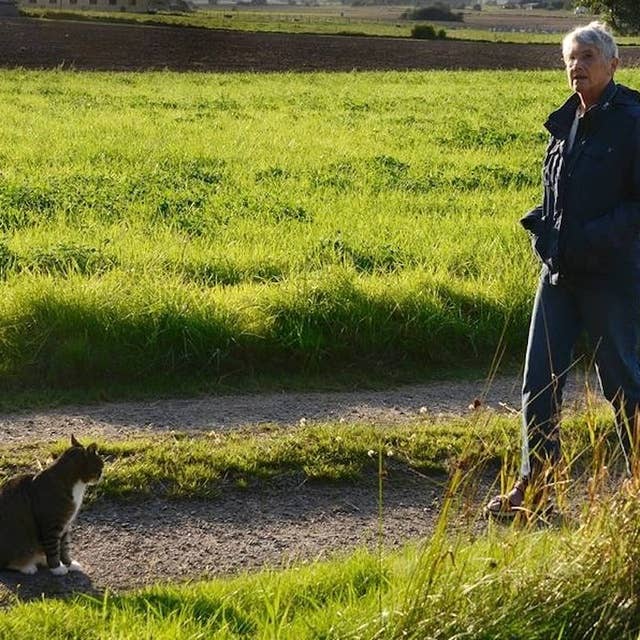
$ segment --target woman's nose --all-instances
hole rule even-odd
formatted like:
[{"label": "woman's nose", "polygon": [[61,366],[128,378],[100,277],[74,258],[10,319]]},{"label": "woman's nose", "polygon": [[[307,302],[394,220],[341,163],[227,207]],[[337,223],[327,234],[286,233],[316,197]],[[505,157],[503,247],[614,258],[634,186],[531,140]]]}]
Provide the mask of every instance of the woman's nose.
[{"label": "woman's nose", "polygon": [[580,67],[580,60],[576,58],[570,60],[568,64],[568,68],[570,71],[574,71]]}]

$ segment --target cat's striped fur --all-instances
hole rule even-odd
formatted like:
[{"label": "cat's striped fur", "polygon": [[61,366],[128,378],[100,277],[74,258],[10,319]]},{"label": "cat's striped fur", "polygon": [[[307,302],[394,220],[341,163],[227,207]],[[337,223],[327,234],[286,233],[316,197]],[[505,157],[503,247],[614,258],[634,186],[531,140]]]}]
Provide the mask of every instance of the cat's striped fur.
[{"label": "cat's striped fur", "polygon": [[69,529],[81,506],[86,487],[98,481],[102,473],[103,465],[95,444],[84,447],[72,435],[71,446],[44,470],[36,474],[24,474],[11,479],[0,488],[0,568],[17,570],[27,574],[36,573],[38,564],[46,566],[56,575],[64,575],[70,570],[80,569],[80,565],[71,559]]}]

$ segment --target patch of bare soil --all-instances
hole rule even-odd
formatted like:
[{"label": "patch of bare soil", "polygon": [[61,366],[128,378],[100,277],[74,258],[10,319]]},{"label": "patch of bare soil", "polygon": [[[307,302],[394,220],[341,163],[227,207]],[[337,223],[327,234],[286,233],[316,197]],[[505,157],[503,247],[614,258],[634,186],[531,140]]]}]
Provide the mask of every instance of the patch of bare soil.
[{"label": "patch of bare soil", "polygon": [[[324,485],[286,480],[242,491],[234,490],[211,500],[173,501],[154,499],[126,503],[104,500],[82,510],[73,528],[75,557],[84,567],[84,572],[57,578],[43,570],[31,577],[0,571],[0,602],[11,602],[15,594],[23,598],[63,595],[76,592],[99,593],[104,589],[121,590],[164,581],[177,581],[230,574],[271,566],[278,567],[294,561],[312,561],[365,546],[378,547],[378,478],[372,476],[355,485]],[[172,430],[193,433],[257,426],[265,422],[295,428],[303,417],[307,421],[373,422],[381,425],[467,412],[475,397],[490,411],[513,411],[518,405],[519,380],[507,377],[491,381],[430,382],[381,391],[309,392],[242,394],[147,402],[127,402],[0,415],[0,437],[5,444],[66,438],[71,431],[86,442],[93,437],[113,438],[164,433]],[[382,544],[387,548],[428,537],[436,522],[448,479],[443,476],[425,477],[394,465],[390,458],[388,475],[384,481]],[[475,485],[462,512],[471,521],[477,522],[483,502],[496,476],[492,473]],[[569,405],[581,402],[583,381],[571,381],[567,394]]]},{"label": "patch of bare soil", "polygon": [[[426,41],[396,38],[234,32],[199,28],[145,26],[82,22],[0,18],[0,67],[48,68],[67,67],[84,70],[138,70],[165,69],[183,71],[319,71],[457,69],[531,69],[562,68],[558,45],[533,45],[448,41]],[[640,66],[640,47],[624,47],[623,58],[625,66]]]}]

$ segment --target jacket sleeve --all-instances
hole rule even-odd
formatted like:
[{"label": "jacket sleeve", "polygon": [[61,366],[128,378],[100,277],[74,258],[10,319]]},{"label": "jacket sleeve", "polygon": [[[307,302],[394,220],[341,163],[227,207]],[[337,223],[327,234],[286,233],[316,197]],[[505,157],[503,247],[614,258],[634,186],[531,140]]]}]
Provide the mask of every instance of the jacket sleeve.
[{"label": "jacket sleeve", "polygon": [[548,241],[545,229],[545,223],[543,219],[543,208],[540,204],[528,212],[520,221],[521,225],[530,233],[531,243],[534,252],[543,263],[548,259],[547,248]]},{"label": "jacket sleeve", "polygon": [[523,228],[535,235],[539,235],[542,229],[543,223],[542,219],[543,211],[542,205],[538,205],[523,216],[520,221]]},{"label": "jacket sleeve", "polygon": [[629,244],[640,233],[640,118],[638,118],[635,125],[631,180],[628,199],[621,202],[612,210],[586,224],[583,231],[586,244],[597,252],[598,250],[613,251],[621,249]]}]

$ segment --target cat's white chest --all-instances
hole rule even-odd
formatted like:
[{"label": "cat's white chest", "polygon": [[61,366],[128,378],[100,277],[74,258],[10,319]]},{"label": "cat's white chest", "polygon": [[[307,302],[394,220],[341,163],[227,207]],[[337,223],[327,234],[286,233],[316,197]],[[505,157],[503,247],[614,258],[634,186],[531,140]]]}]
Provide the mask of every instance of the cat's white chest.
[{"label": "cat's white chest", "polygon": [[88,484],[81,481],[77,481],[74,485],[72,489],[72,496],[74,507],[72,514],[69,519],[65,528],[65,530],[72,523],[81,507],[86,489]]}]

